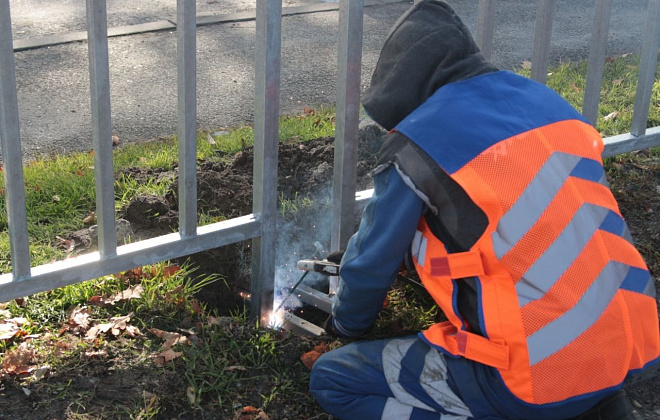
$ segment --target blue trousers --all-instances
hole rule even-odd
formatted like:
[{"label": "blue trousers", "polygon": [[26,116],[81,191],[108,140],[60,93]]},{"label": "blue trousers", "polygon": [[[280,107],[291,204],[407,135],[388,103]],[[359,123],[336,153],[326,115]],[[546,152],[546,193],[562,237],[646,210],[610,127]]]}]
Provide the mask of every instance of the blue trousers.
[{"label": "blue trousers", "polygon": [[446,362],[443,354],[415,336],[368,342],[353,343],[327,353],[317,360],[311,373],[310,390],[317,402],[331,415],[344,420],[366,419],[400,420],[466,420],[472,417],[470,410],[456,393],[448,375]]}]

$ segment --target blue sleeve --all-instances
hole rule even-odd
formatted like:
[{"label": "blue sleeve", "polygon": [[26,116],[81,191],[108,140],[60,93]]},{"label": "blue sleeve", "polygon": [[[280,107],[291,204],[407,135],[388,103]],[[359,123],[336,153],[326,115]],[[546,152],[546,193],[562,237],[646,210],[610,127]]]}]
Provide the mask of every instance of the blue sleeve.
[{"label": "blue sleeve", "polygon": [[358,336],[371,326],[375,321],[391,284],[412,242],[419,220],[425,209],[423,202],[405,183],[394,168],[390,168],[376,175],[374,179],[375,186],[373,196],[364,211],[358,232],[351,237],[341,263],[339,286],[333,305],[333,326],[340,335],[350,337]]}]

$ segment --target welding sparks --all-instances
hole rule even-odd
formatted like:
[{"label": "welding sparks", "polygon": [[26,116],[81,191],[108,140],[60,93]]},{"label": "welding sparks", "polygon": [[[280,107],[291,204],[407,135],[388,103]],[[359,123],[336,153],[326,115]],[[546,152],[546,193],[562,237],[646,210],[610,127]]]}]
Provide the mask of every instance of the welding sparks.
[{"label": "welding sparks", "polygon": [[278,310],[280,311],[272,312],[267,315],[268,323],[268,327],[272,329],[277,330],[281,329],[284,325],[285,321],[284,316],[284,310]]}]

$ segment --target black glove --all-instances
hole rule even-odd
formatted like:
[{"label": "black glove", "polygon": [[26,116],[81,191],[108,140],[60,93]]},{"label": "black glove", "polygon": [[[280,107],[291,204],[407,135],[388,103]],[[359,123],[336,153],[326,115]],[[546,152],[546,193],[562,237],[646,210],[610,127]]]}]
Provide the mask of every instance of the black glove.
[{"label": "black glove", "polygon": [[335,251],[328,254],[326,258],[328,261],[333,263],[340,264],[342,259],[345,252],[344,250],[338,250],[340,251]]}]

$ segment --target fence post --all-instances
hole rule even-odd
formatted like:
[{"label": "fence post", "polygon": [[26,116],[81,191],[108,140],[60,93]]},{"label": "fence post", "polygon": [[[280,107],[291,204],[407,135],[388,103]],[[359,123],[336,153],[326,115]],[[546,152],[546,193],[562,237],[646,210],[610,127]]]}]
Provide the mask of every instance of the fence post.
[{"label": "fence post", "polygon": [[645,134],[649,111],[651,97],[657,63],[658,48],[660,43],[660,0],[649,0],[646,29],[643,42],[638,83],[633,114],[631,132],[635,136],[641,136]]},{"label": "fence post", "polygon": [[96,201],[96,211],[98,226],[98,245],[101,258],[116,255],[117,241],[115,222],[114,197],[114,173],[113,166],[112,133],[109,74],[106,0],[86,0],[87,12],[90,88],[95,177]]},{"label": "fence post", "polygon": [[196,1],[184,0],[177,0],[177,61],[178,115],[178,160],[179,164],[178,183],[179,232],[183,236],[191,236],[196,234],[197,228],[197,219],[196,142]]},{"label": "fence post", "polygon": [[9,227],[13,280],[20,280],[30,276],[31,269],[27,223],[25,190],[23,174],[21,143],[20,137],[14,57],[13,49],[9,0],[0,0],[0,136],[3,161],[3,173],[5,184],[5,197]]},{"label": "fence post", "polygon": [[281,21],[282,9],[281,0],[257,0],[256,19],[255,104],[254,143],[253,211],[261,225],[261,236],[253,239],[251,275],[251,316],[262,321],[272,309],[275,271],[277,233],[276,228],[277,198],[277,175],[278,153],[281,52]]},{"label": "fence post", "polygon": [[595,126],[597,122],[599,105],[605,62],[609,25],[613,0],[597,0],[590,43],[590,51],[588,61],[588,67],[582,114]]},{"label": "fence post", "polygon": [[344,249],[354,229],[355,223],[355,198],[357,171],[357,138],[359,122],[360,90],[364,0],[341,0],[339,12],[338,71],[337,109],[335,135],[333,191],[333,220],[331,240],[331,250]]},{"label": "fence post", "polygon": [[496,9],[496,0],[480,0],[479,2],[476,37],[476,42],[486,60],[490,60],[492,52]]},{"label": "fence post", "polygon": [[533,47],[531,77],[534,80],[545,84],[547,80],[547,71],[550,53],[550,45],[556,0],[539,0],[536,23],[536,28]]}]

